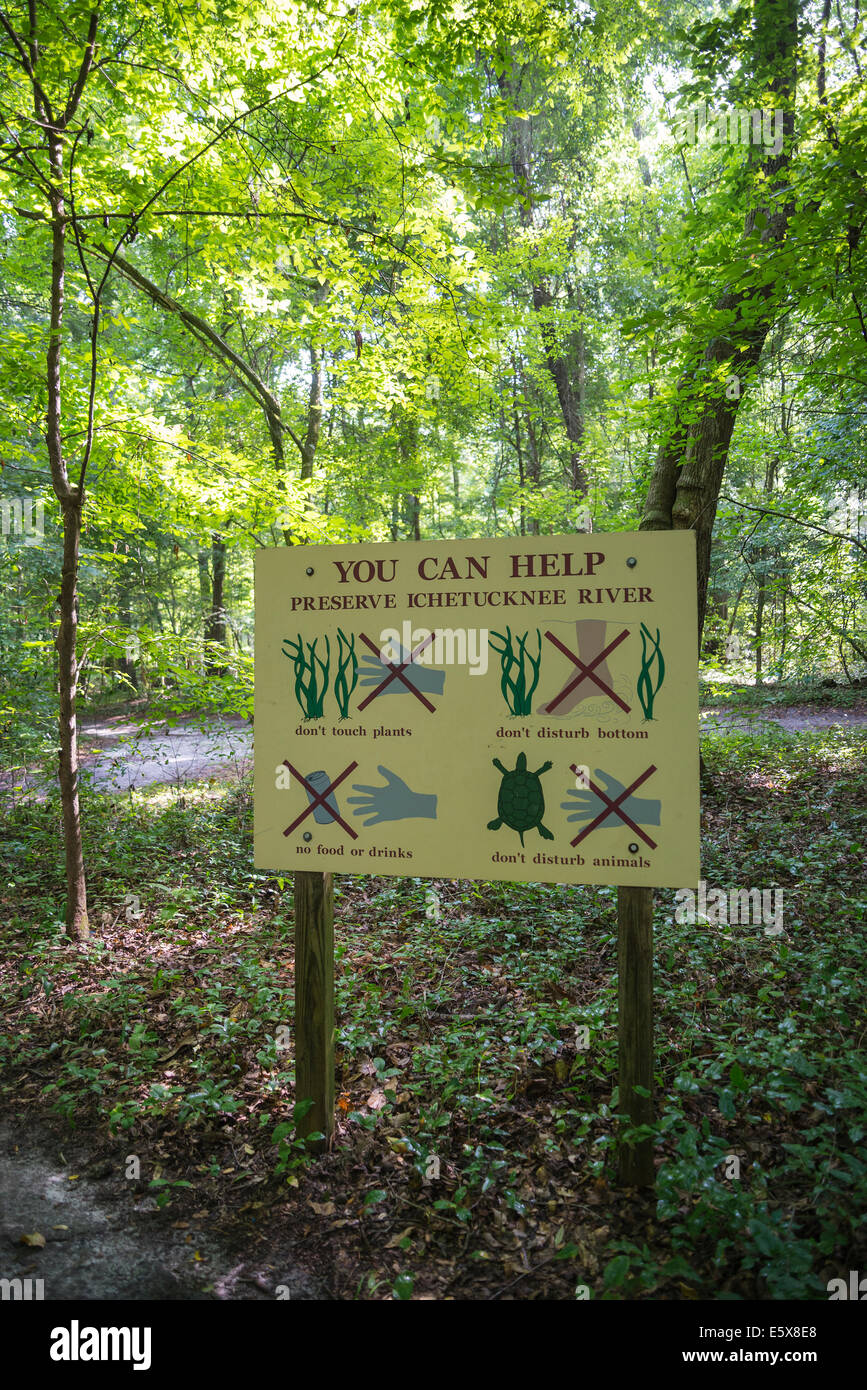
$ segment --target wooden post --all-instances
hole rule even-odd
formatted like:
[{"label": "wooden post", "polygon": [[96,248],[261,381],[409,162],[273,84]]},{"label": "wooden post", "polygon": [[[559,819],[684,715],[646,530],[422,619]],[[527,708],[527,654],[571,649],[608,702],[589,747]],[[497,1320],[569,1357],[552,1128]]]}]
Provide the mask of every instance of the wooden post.
[{"label": "wooden post", "polygon": [[[641,887],[618,887],[618,956],[619,998],[618,1021],[619,1077],[619,1113],[628,1114],[633,1125],[652,1123],[654,1115],[653,1096],[653,934],[652,930],[653,890]],[[634,1145],[622,1144],[620,1149],[619,1178],[622,1185],[653,1186],[655,1179],[652,1141],[648,1139]],[[646,1097],[634,1091],[636,1084],[649,1092]]]},{"label": "wooden post", "polygon": [[311,1098],[314,1104],[297,1124],[297,1136],[304,1137],[319,1130],[326,1138],[313,1145],[320,1151],[328,1146],[334,1131],[334,960],[333,937],[333,887],[331,873],[296,871],[294,877],[295,951],[296,1102]]}]

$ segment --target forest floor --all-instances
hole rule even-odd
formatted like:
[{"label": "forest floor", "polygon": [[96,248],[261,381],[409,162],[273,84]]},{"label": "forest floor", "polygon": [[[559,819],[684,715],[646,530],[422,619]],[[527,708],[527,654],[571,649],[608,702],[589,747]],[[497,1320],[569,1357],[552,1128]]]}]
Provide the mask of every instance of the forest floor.
[{"label": "forest floor", "polygon": [[[47,1297],[276,1298],[571,1299],[586,1289],[593,1298],[826,1298],[826,1280],[867,1266],[867,1083],[863,1069],[867,737],[855,697],[838,710],[834,728],[709,727],[703,733],[702,871],[709,887],[754,886],[779,895],[783,932],[769,933],[770,916],[732,925],[673,912],[673,891],[656,893],[657,1192],[617,1188],[615,889],[343,876],[336,880],[337,1129],[331,1152],[317,1156],[293,1141],[292,926],[289,884],[251,867],[251,786],[243,770],[231,783],[154,786],[135,796],[90,795],[84,805],[94,939],[72,946],[62,933],[63,865],[54,800],[24,802],[9,813],[0,853],[0,1063],[1,1277],[45,1277]],[[713,692],[715,706],[732,712],[737,702]]]}]

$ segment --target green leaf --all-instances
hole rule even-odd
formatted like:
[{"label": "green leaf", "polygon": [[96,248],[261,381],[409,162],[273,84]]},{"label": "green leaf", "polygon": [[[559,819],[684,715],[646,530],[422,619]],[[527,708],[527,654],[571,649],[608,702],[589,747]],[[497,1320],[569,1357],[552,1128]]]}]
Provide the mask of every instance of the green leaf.
[{"label": "green leaf", "polygon": [[736,1090],[741,1091],[749,1090],[749,1085],[739,1064],[735,1062],[730,1069],[729,1074],[730,1085]]},{"label": "green leaf", "polygon": [[620,1287],[629,1275],[630,1263],[628,1256],[624,1255],[618,1255],[606,1266],[603,1277],[603,1284],[606,1289]]},{"label": "green leaf", "polygon": [[397,1300],[411,1300],[414,1286],[414,1276],[405,1273],[401,1273],[396,1277],[392,1291],[393,1298]]}]

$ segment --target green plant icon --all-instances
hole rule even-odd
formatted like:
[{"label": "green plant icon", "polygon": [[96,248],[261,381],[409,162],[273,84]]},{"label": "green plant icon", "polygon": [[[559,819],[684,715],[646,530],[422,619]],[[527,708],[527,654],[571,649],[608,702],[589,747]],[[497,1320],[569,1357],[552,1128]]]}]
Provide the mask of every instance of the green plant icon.
[{"label": "green plant icon", "polygon": [[350,700],[358,681],[358,661],[355,650],[355,633],[347,637],[342,630],[338,628],[338,669],[334,683],[334,692],[340,711],[341,720],[348,719]]},{"label": "green plant icon", "polygon": [[295,697],[307,720],[322,718],[324,699],[328,689],[330,670],[330,643],[326,634],[324,638],[326,653],[324,662],[316,653],[319,637],[307,645],[306,655],[302,638],[299,632],[297,640],[284,639],[283,652],[293,663],[295,682]]},{"label": "green plant icon", "polygon": [[645,720],[652,720],[655,697],[664,682],[665,666],[661,651],[659,628],[654,637],[643,622],[641,626],[642,654],[642,666],[637,682],[637,692],[644,714]]},{"label": "green plant icon", "polygon": [[[505,635],[492,631],[488,637],[489,645],[500,655],[501,675],[500,687],[505,702],[513,715],[524,717],[532,713],[532,698],[539,681],[541,658],[541,632],[536,630],[538,649],[535,658],[527,648],[528,632],[514,639],[508,626]],[[493,641],[495,637],[502,646]]]}]

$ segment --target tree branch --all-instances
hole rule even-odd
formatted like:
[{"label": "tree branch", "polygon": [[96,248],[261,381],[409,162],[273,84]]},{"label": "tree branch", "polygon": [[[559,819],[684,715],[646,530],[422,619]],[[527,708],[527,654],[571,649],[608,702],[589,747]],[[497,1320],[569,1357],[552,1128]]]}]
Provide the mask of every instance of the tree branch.
[{"label": "tree branch", "polygon": [[831,530],[817,523],[804,520],[766,508],[753,506],[719,493],[720,500],[728,502],[736,507],[787,520],[806,528],[815,529],[833,538],[840,539],[855,546],[867,554],[867,544],[849,535]]},{"label": "tree branch", "polygon": [[77,110],[92,66],[95,50],[95,42],[98,28],[100,9],[101,4],[97,3],[96,7],[91,13],[85,50],[77,77],[71,93],[60,125],[65,128]]},{"label": "tree branch", "polygon": [[[282,431],[288,434],[303,458],[303,442],[282,419],[281,406],[259,375],[206,321],[163,292],[156,284],[118,253],[98,244],[91,244],[93,253],[109,262],[134,286],[145,293],[163,309],[177,317],[200,341],[208,344],[221,357],[233,365],[249,393],[264,410],[274,446]],[[276,462],[281,466],[283,461],[282,444],[281,440]]]}]

